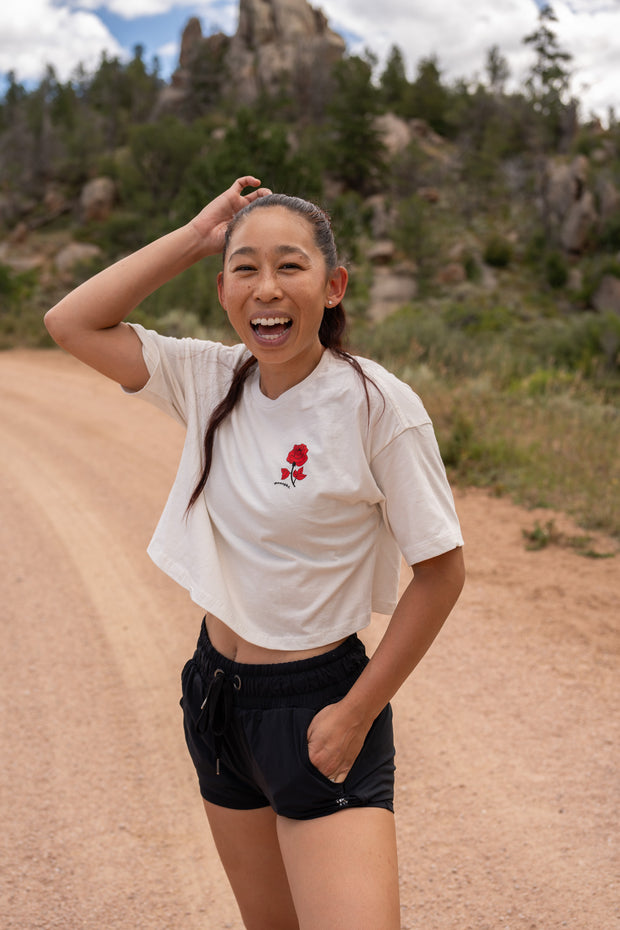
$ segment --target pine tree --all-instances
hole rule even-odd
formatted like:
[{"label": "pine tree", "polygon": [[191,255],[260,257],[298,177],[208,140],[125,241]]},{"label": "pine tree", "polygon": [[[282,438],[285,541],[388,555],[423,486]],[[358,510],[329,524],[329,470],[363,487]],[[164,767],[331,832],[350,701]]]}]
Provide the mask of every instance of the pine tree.
[{"label": "pine tree", "polygon": [[382,102],[392,112],[402,115],[406,107],[407,94],[410,86],[406,74],[404,58],[400,49],[395,44],[391,49],[384,69],[379,80],[380,93]]},{"label": "pine tree", "polygon": [[330,133],[330,143],[326,154],[328,172],[348,186],[361,192],[371,191],[383,165],[383,145],[375,125],[375,119],[380,110],[377,88],[372,84],[372,63],[357,56],[351,56],[338,63],[334,70],[335,92],[328,108]]},{"label": "pine tree", "polygon": [[437,133],[446,134],[448,130],[449,93],[442,83],[438,61],[434,55],[420,60],[418,64],[416,78],[410,88],[408,106],[408,115],[425,120]]},{"label": "pine tree", "polygon": [[547,5],[540,11],[538,29],[523,39],[524,44],[531,46],[536,55],[535,60],[525,84],[526,90],[536,112],[541,118],[541,126],[553,146],[557,145],[560,140],[568,107],[566,99],[570,84],[570,71],[566,68],[572,58],[571,54],[560,48],[557,37],[550,24],[558,22],[551,6]]},{"label": "pine tree", "polygon": [[510,75],[510,71],[507,60],[501,53],[498,46],[494,45],[487,51],[486,70],[489,88],[494,96],[501,96],[504,92],[506,82]]}]

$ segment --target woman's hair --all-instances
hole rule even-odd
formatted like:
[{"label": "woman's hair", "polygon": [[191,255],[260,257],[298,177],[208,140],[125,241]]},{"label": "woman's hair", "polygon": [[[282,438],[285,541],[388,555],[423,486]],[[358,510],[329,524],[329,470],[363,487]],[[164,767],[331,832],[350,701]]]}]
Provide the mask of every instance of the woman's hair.
[{"label": "woman's hair", "polygon": [[[304,218],[313,228],[315,244],[323,254],[328,273],[338,267],[339,263],[337,250],[330,220],[328,214],[318,206],[301,198],[280,194],[271,194],[252,201],[235,215],[226,230],[223,257],[225,261],[232,234],[250,212],[275,206],[284,208]],[[189,501],[187,512],[192,508],[204,490],[210,472],[216,430],[232,411],[241,396],[245,381],[258,361],[251,355],[239,365],[234,374],[227,394],[214,410],[207,426],[204,439],[203,470]],[[356,359],[344,350],[343,343],[346,326],[346,316],[342,302],[333,307],[325,308],[319,331],[319,340],[324,347],[350,364],[361,378],[368,406],[369,400],[367,382],[374,383],[363,371]]]}]

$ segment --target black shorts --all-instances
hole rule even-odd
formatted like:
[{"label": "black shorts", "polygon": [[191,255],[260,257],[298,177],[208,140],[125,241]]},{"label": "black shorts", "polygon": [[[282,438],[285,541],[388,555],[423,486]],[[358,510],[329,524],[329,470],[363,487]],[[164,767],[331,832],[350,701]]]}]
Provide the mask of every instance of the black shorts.
[{"label": "black shorts", "polygon": [[350,807],[378,807],[393,811],[394,753],[391,706],[387,705],[372,725],[362,749],[343,783],[334,784],[309,761],[307,731],[311,720],[320,709],[343,698],[368,663],[363,644],[354,634],[332,651],[305,660],[267,665],[237,664],[218,653],[211,644],[203,621],[196,651],[182,671],[182,700],[186,741],[198,776],[201,794],[209,802],[229,808],[247,810],[271,806],[278,814],[295,819],[312,819]]}]

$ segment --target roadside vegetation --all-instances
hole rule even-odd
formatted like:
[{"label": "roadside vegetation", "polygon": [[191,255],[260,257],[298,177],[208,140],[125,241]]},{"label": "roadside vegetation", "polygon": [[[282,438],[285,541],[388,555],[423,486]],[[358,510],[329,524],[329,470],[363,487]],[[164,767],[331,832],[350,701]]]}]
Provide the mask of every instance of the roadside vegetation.
[{"label": "roadside vegetation", "polygon": [[[138,46],[131,62],[103,59],[92,74],[83,69],[63,84],[50,68],[38,87],[26,90],[11,74],[0,108],[0,348],[49,346],[41,316],[67,289],[116,258],[190,218],[209,199],[243,171],[255,173],[274,188],[318,200],[328,208],[352,279],[349,303],[351,350],[376,358],[413,385],[433,417],[445,461],[453,480],[510,495],[525,505],[568,511],[587,530],[600,530],[620,538],[620,309],[596,299],[604,279],[620,279],[620,209],[600,215],[578,251],[565,249],[543,200],[548,161],[568,165],[583,155],[597,208],[603,191],[620,187],[620,126],[611,112],[606,126],[580,115],[578,102],[569,97],[570,58],[557,45],[550,6],[524,41],[532,51],[532,70],[523,88],[507,92],[508,67],[498,48],[488,50],[482,79],[445,82],[436,57],[420,61],[413,79],[407,78],[402,53],[395,47],[380,73],[371,55],[345,57],[336,67],[324,98],[302,100],[286,90],[252,108],[221,104],[213,84],[197,75],[190,111],[157,113],[162,84],[156,64],[147,65]],[[218,261],[211,258],[160,290],[136,310],[136,319],[170,333],[233,339],[218,304],[214,283]],[[408,267],[415,276],[417,296],[380,321],[367,313],[376,269],[369,255],[378,237],[394,244],[388,264]],[[115,205],[106,217],[86,222],[77,208],[84,184],[98,175],[114,180]],[[97,245],[98,255],[61,276],[48,257],[68,240]],[[396,151],[387,147],[376,119],[390,113],[416,129],[409,143]],[[7,257],[20,237],[36,244],[41,260],[21,264]],[[552,529],[539,524],[533,535],[556,542]]]}]

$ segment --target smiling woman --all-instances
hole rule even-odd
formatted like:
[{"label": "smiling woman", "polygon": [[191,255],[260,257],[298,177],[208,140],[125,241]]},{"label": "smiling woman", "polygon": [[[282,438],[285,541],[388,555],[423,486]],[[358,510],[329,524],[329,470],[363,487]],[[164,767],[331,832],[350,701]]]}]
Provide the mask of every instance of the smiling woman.
[{"label": "smiling woman", "polygon": [[[86,281],[45,315],[49,332],[68,351],[183,423],[187,433],[178,472],[148,553],[205,611],[196,649],[181,675],[185,737],[213,836],[248,930],[324,930],[398,930],[400,923],[396,840],[393,814],[394,768],[391,699],[428,650],[460,594],[464,576],[459,523],[430,420],[418,396],[378,364],[347,354],[342,344],[347,273],[339,263],[329,219],[321,209],[299,198],[273,194],[249,175],[239,179],[187,224]],[[206,340],[174,339],[123,321],[143,298],[202,257],[223,252],[217,292],[241,343],[230,347]],[[357,633],[369,624],[372,610],[392,615],[382,640],[370,660]],[[398,599],[401,558],[414,568],[413,578]]]},{"label": "smiling woman", "polygon": [[[324,349],[319,334],[326,308],[340,304],[346,290],[348,272],[336,263],[335,255],[323,252],[315,240],[315,227],[306,222],[300,222],[299,203],[294,197],[274,196],[256,202],[244,216],[230,226],[224,250],[224,269],[217,278],[220,300],[236,332],[260,363],[261,388],[266,395],[274,399],[307,376],[317,366]],[[260,204],[269,206],[269,210],[259,209]]]}]

